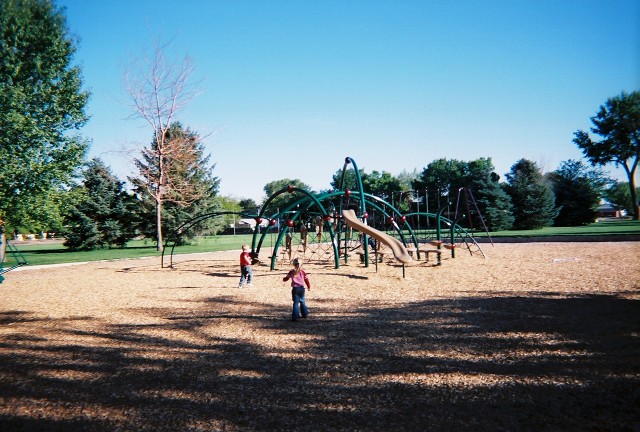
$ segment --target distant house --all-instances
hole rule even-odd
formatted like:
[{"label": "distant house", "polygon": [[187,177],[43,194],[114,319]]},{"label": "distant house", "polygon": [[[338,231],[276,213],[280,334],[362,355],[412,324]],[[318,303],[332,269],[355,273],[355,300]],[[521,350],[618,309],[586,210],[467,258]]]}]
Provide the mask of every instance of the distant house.
[{"label": "distant house", "polygon": [[626,216],[626,210],[619,210],[613,205],[609,203],[604,203],[597,207],[598,213],[598,217],[614,218],[618,218]]},{"label": "distant house", "polygon": [[[236,221],[235,220],[235,224],[229,224],[229,227],[233,229],[233,228],[241,230],[254,231],[256,224],[256,220],[251,218],[244,218]],[[261,222],[260,227],[264,227],[268,226],[269,221],[266,219]]]},{"label": "distant house", "polygon": [[[240,219],[235,222],[235,228],[241,229],[245,229],[249,228],[250,229],[254,229],[256,222],[254,219]],[[234,227],[233,223],[229,226]]]}]

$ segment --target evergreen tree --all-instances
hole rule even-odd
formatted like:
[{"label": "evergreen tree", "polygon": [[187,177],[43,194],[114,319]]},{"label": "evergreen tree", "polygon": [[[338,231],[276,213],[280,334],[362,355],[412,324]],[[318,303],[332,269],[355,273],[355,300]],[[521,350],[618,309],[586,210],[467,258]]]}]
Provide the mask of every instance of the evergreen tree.
[{"label": "evergreen tree", "polygon": [[63,233],[65,240],[63,244],[71,250],[92,250],[101,247],[100,236],[96,222],[78,208],[73,207],[66,219],[69,225]]},{"label": "evergreen tree", "polygon": [[[80,69],[71,65],[75,49],[75,41],[70,37],[62,10],[55,8],[51,0],[1,0],[0,5],[0,96],[0,203],[0,219],[5,219],[8,224],[17,228],[27,218],[37,219],[33,202],[42,201],[50,189],[58,187],[67,182],[82,163],[88,143],[72,132],[85,124],[88,118],[85,109],[89,94],[81,89],[82,83]],[[34,198],[37,194],[42,197],[31,201],[25,197]]]},{"label": "evergreen tree", "polygon": [[[140,201],[138,229],[145,238],[158,240],[158,215],[160,199],[160,223],[167,235],[166,240],[179,240],[173,236],[178,227],[199,214],[211,213],[219,208],[216,198],[219,187],[219,179],[211,174],[216,164],[209,166],[210,155],[205,156],[204,147],[198,134],[183,126],[178,122],[174,122],[165,134],[164,151],[159,159],[157,140],[155,136],[150,145],[136,162],[140,176],[129,178]],[[184,241],[193,235],[214,233],[222,229],[224,224],[223,220],[209,219],[188,232],[186,236],[181,236],[180,241]],[[158,164],[161,159],[163,167],[162,174]],[[162,250],[165,245],[159,244],[157,249]]]},{"label": "evergreen tree", "polygon": [[[481,158],[477,160],[469,162],[468,167],[469,176],[468,181],[469,188],[474,195],[480,214],[478,217],[482,217],[489,231],[494,231],[509,230],[513,225],[514,219],[511,199],[502,188],[499,182],[500,178],[494,171],[494,167],[490,158]],[[476,226],[482,228],[481,224]]]},{"label": "evergreen tree", "polygon": [[569,160],[562,163],[559,169],[549,174],[556,200],[555,202],[559,212],[554,222],[554,226],[577,226],[589,224],[595,221],[597,214],[597,208],[600,203],[600,199],[605,187],[610,181],[602,175],[601,170],[589,170],[581,161]]},{"label": "evergreen tree", "polygon": [[78,192],[79,202],[71,208],[65,219],[65,223],[68,227],[64,235],[66,239],[64,245],[74,250],[88,250],[116,246],[122,247],[135,235],[131,213],[132,205],[132,199],[124,190],[123,185],[99,159],[92,159],[83,174],[84,181]]},{"label": "evergreen tree", "polygon": [[555,197],[552,188],[544,178],[536,163],[522,158],[512,166],[510,172],[506,174],[507,182],[504,186],[505,192],[511,197],[515,219],[513,228],[522,230],[535,229],[551,226],[559,211],[555,206]]}]

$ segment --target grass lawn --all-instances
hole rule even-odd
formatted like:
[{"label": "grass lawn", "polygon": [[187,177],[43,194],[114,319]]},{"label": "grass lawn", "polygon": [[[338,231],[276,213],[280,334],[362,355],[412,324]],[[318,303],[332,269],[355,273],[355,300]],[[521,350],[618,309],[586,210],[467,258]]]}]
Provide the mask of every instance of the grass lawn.
[{"label": "grass lawn", "polygon": [[[124,248],[106,249],[100,250],[75,252],[69,251],[59,242],[48,242],[10,243],[18,249],[21,256],[31,265],[39,265],[104,260],[126,259],[157,256],[160,260],[160,254],[151,241],[132,241]],[[640,222],[629,220],[606,220],[581,227],[549,227],[538,230],[518,231],[503,231],[490,233],[491,237],[529,237],[570,235],[574,236],[640,234]],[[242,244],[251,244],[253,235],[223,235],[199,238],[192,244],[175,248],[174,254],[181,254],[240,249]],[[4,266],[9,267],[15,263],[16,257],[7,250]],[[263,243],[263,247],[272,247],[276,240],[275,234],[269,234]],[[476,232],[477,237],[487,237],[485,232]],[[166,254],[172,252],[167,249]]]},{"label": "grass lawn", "polygon": [[[610,219],[579,227],[547,227],[537,230],[524,230],[520,231],[516,230],[493,232],[490,233],[491,237],[527,237],[550,236],[561,236],[566,235],[575,236],[608,235],[640,234],[640,221],[635,221],[627,219],[620,220]],[[479,237],[486,236],[486,232],[478,232],[474,234]]]},{"label": "grass lawn", "polygon": [[[156,250],[155,244],[149,241],[137,240],[128,243],[125,248],[104,249],[91,251],[69,251],[59,242],[44,242],[40,243],[36,241],[27,243],[17,242],[11,244],[16,247],[23,258],[31,265],[38,265],[105,260],[126,259],[157,256],[159,260],[161,253]],[[227,250],[240,249],[243,243],[251,244],[251,235],[224,235],[226,236],[203,237],[196,240],[194,244],[176,247],[174,254],[194,253]],[[7,250],[6,254],[5,267],[14,264],[16,257]],[[270,245],[267,239],[265,245]],[[168,248],[167,254],[171,252]]]}]

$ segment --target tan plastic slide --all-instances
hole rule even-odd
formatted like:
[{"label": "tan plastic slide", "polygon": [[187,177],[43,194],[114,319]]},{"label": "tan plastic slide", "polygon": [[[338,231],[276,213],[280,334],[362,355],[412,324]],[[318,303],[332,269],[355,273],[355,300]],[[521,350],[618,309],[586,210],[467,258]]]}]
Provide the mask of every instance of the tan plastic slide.
[{"label": "tan plastic slide", "polygon": [[385,233],[370,227],[361,222],[356,216],[355,212],[352,210],[343,210],[342,213],[346,224],[352,228],[368,235],[388,246],[392,251],[396,260],[405,263],[412,261],[412,259],[403,243]]}]

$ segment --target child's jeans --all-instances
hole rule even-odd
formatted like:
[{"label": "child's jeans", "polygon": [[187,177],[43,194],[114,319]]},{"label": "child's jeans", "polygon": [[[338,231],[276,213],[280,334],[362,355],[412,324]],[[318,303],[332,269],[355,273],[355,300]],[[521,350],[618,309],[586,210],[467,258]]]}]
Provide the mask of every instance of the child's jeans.
[{"label": "child's jeans", "polygon": [[292,287],[292,298],[293,302],[292,319],[293,321],[297,321],[301,315],[303,318],[307,318],[308,311],[305,300],[305,286]]},{"label": "child's jeans", "polygon": [[242,266],[241,269],[241,277],[239,283],[239,287],[242,287],[246,279],[247,284],[251,284],[253,275],[252,268],[249,266]]}]

